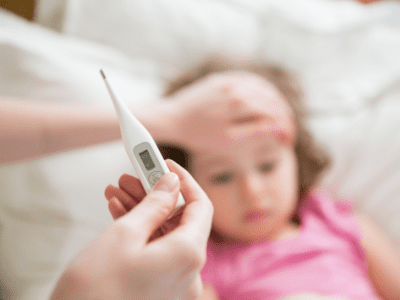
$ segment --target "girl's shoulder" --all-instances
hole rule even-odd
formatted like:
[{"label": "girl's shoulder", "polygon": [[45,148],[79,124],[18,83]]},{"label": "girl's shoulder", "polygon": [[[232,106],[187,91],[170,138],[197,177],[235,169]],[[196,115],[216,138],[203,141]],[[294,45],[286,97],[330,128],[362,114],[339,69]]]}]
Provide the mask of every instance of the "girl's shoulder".
[{"label": "girl's shoulder", "polygon": [[302,231],[317,235],[326,235],[335,236],[343,240],[347,240],[355,248],[356,252],[360,253],[360,259],[364,260],[361,248],[362,232],[357,217],[355,209],[355,205],[348,200],[344,199],[339,199],[323,189],[318,189],[306,198],[300,210],[300,217],[302,225]]},{"label": "girl's shoulder", "polygon": [[357,230],[358,226],[357,224],[354,204],[347,200],[338,198],[326,191],[321,189],[316,190],[305,199],[300,210],[300,217],[303,225],[307,225],[308,219],[318,219],[327,225],[335,229],[347,231],[352,230]]}]

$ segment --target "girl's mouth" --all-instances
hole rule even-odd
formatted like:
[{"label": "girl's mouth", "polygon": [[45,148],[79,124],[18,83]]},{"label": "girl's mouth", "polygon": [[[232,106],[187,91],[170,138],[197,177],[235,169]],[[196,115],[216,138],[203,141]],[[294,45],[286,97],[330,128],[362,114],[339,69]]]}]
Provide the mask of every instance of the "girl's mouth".
[{"label": "girl's mouth", "polygon": [[268,211],[264,210],[252,210],[250,211],[249,211],[244,215],[243,220],[244,222],[248,223],[261,221],[266,219],[270,214]]}]

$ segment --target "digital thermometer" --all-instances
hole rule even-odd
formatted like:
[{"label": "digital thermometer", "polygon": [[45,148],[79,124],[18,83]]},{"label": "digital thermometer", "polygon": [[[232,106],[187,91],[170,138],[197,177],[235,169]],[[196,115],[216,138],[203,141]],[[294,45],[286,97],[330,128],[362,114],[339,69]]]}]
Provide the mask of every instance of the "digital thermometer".
[{"label": "digital thermometer", "polygon": [[[112,100],[118,116],[123,143],[126,151],[146,192],[149,193],[158,180],[166,173],[170,172],[156,144],[150,134],[145,128],[133,115],[125,104],[118,100],[110,86],[103,71],[99,70],[104,80]],[[169,217],[173,216],[176,211],[185,204],[184,200],[180,192],[174,212]]]}]

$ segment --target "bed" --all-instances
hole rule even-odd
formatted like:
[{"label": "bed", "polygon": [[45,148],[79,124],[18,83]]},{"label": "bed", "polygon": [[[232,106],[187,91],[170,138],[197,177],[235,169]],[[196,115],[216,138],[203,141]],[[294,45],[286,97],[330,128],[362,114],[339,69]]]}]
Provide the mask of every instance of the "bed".
[{"label": "bed", "polygon": [[[195,65],[212,54],[230,58],[277,63],[298,74],[305,88],[308,126],[334,159],[322,181],[322,186],[339,197],[349,199],[383,228],[400,250],[400,99],[400,2],[385,1],[369,5],[362,5],[353,1],[315,0],[170,0],[134,0],[95,1],[83,0],[38,0],[35,22],[30,22],[0,8],[0,95],[26,100],[71,102],[112,109],[112,105],[98,71],[103,68],[123,99],[133,106],[140,101],[150,101],[154,106],[166,82],[180,70]],[[46,299],[63,269],[74,256],[112,222],[103,193],[109,183],[115,184],[122,173],[135,174],[121,142],[114,142],[34,160],[0,166],[0,264],[1,298],[11,300]]]}]

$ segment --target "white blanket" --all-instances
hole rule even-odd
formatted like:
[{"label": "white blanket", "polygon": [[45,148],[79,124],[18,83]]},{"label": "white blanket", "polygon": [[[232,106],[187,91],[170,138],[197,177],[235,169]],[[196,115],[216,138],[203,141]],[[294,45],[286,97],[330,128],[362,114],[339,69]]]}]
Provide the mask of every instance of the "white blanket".
[{"label": "white blanket", "polygon": [[[138,101],[153,101],[159,95],[166,80],[179,70],[194,65],[212,53],[263,62],[271,61],[282,64],[299,75],[304,83],[310,113],[308,119],[311,130],[333,156],[334,164],[324,177],[323,186],[339,196],[348,198],[380,224],[400,248],[400,115],[400,28],[392,21],[400,19],[400,7],[393,1],[366,6],[350,1],[306,0],[265,1],[225,0],[214,1],[178,0],[165,1],[99,0],[95,8],[90,0],[65,0],[58,2],[57,15],[63,7],[62,24],[57,23],[59,32],[30,23],[0,9],[0,95],[45,101],[66,101],[113,108],[98,71],[104,67],[114,87],[125,100],[133,105]],[[22,163],[0,166],[0,227],[1,247],[0,278],[5,299],[46,299],[59,274],[76,253],[111,222],[103,192],[107,184],[116,182],[123,172],[134,174],[120,141]],[[39,6],[50,1],[42,0],[38,2],[41,15],[51,19],[50,10]],[[53,24],[42,19],[42,24]]]}]

